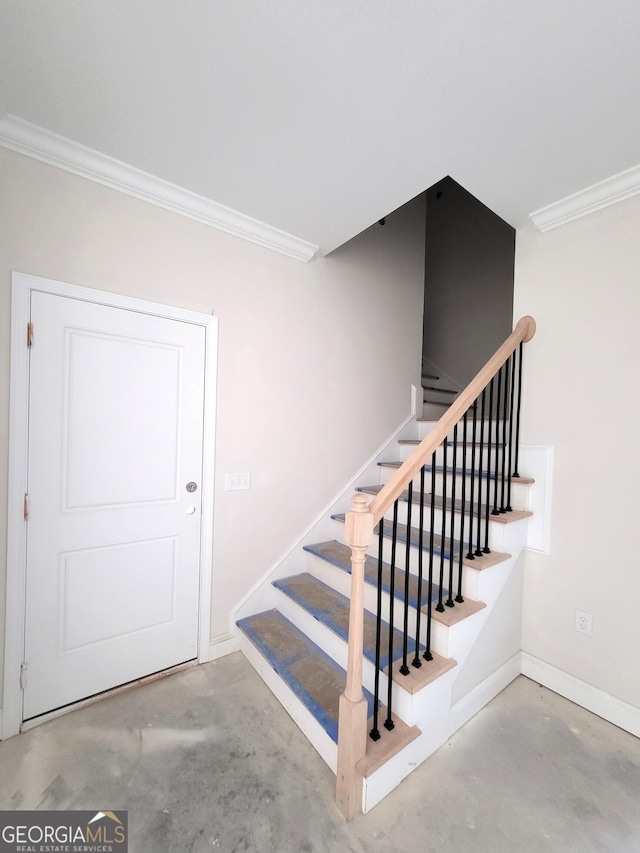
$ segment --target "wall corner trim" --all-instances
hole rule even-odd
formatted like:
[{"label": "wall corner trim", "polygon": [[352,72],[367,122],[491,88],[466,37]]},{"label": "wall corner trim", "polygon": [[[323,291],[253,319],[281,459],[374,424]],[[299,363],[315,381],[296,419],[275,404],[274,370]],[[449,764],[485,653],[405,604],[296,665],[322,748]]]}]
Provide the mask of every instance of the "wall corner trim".
[{"label": "wall corner trim", "polygon": [[543,232],[564,224],[640,193],[640,164],[633,167],[537,210],[531,213],[529,217],[537,228]]},{"label": "wall corner trim", "polygon": [[539,683],[569,700],[635,736],[640,738],[640,708],[630,704],[528,653],[523,651],[521,655],[521,669],[523,675]]},{"label": "wall corner trim", "polygon": [[169,182],[149,174],[109,156],[12,115],[8,114],[0,118],[0,145],[11,150],[72,173],[196,221],[301,261],[310,262],[318,256],[320,250],[318,246]]}]

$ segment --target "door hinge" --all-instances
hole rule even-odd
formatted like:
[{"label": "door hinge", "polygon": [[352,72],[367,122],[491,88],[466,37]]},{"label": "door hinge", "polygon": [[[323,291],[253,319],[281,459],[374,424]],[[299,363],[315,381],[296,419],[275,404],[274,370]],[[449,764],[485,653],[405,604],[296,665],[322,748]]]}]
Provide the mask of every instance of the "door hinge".
[{"label": "door hinge", "polygon": [[25,494],[24,499],[24,520],[27,521],[29,520],[29,505],[28,498],[29,498],[28,494]]},{"label": "door hinge", "polygon": [[27,345],[30,349],[33,344],[34,326],[32,322],[27,323]]},{"label": "door hinge", "polygon": [[21,665],[20,674],[20,687],[23,691],[26,687],[26,672],[28,668],[28,664],[24,661]]}]

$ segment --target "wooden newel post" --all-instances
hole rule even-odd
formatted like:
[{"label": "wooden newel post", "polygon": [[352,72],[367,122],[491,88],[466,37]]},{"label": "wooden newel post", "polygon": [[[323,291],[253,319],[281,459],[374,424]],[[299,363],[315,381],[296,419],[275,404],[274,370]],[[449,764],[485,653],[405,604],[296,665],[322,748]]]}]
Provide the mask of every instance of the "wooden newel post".
[{"label": "wooden newel post", "polygon": [[348,644],[347,678],[345,692],[340,696],[339,716],[336,802],[345,819],[349,820],[362,812],[362,794],[363,778],[356,765],[366,754],[368,708],[362,690],[363,625],[364,619],[364,571],[366,551],[373,538],[373,514],[369,511],[368,498],[363,494],[359,493],[353,496],[351,509],[346,515],[346,540],[351,549],[351,592]]}]

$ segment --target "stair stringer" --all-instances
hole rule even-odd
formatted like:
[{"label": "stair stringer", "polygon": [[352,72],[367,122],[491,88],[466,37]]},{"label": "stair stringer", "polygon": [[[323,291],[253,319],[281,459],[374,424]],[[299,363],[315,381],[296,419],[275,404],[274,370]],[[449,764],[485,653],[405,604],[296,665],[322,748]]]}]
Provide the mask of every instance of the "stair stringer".
[{"label": "stair stringer", "polygon": [[[363,813],[369,811],[415,769],[446,742],[460,728],[520,674],[519,630],[514,647],[511,641],[497,643],[493,651],[493,666],[461,696],[456,693],[456,684],[465,670],[465,665],[480,636],[486,641],[492,632],[499,634],[501,630],[500,620],[496,618],[496,605],[505,589],[512,600],[503,604],[516,610],[518,623],[521,611],[521,585],[520,556],[526,545],[527,521],[523,520],[510,525],[507,533],[510,559],[478,573],[477,598],[485,603],[486,608],[448,629],[447,656],[457,661],[457,666],[412,697],[411,716],[406,722],[421,729],[422,734],[366,779],[363,786]],[[509,579],[517,579],[516,583],[508,584]]]},{"label": "stair stringer", "polygon": [[260,578],[232,611],[230,617],[230,633],[237,638],[241,633],[236,624],[237,620],[275,606],[276,598],[271,584],[273,580],[286,577],[299,571],[303,546],[314,542],[334,538],[334,523],[330,517],[337,513],[344,513],[350,509],[353,495],[356,491],[356,486],[364,482],[377,482],[379,478],[379,463],[389,456],[390,448],[396,449],[398,440],[405,438],[415,438],[419,432],[415,415],[409,415],[394,432],[363,465],[346,485],[319,514],[296,541],[288,549]]}]

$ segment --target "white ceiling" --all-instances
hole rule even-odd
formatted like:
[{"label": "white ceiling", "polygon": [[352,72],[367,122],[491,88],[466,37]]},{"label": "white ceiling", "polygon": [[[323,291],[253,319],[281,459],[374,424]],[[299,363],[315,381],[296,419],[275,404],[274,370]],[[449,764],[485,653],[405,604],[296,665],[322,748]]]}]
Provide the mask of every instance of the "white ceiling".
[{"label": "white ceiling", "polygon": [[0,0],[0,112],[17,116],[330,251],[448,174],[515,227],[523,225],[532,211],[640,163],[640,2],[633,0],[274,0]]}]

